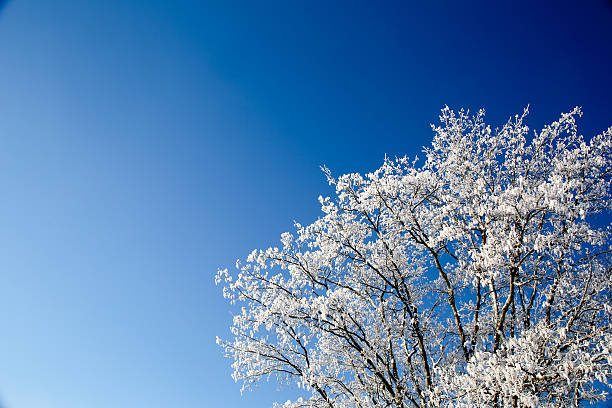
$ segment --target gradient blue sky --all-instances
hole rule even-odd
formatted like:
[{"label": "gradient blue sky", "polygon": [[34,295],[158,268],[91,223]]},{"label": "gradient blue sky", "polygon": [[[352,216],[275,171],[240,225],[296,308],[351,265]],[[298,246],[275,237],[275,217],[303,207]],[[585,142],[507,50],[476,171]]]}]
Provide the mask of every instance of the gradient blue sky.
[{"label": "gradient blue sky", "polygon": [[281,232],[291,229],[292,221],[309,222],[318,217],[317,195],[331,193],[318,167],[324,163],[336,173],[371,171],[380,165],[385,155],[416,155],[432,136],[428,124],[436,120],[440,107],[486,108],[490,122],[497,124],[531,104],[531,123],[539,126],[579,104],[584,108],[581,130],[588,136],[612,124],[612,3],[603,1],[480,2],[270,2],[11,0],[0,10],[0,397],[4,408],[211,407],[270,407],[273,400],[289,397],[269,385],[240,397],[239,386],[230,379],[230,361],[222,357],[214,336],[227,336],[231,313],[212,280],[218,267],[230,267],[253,249],[275,244]]}]

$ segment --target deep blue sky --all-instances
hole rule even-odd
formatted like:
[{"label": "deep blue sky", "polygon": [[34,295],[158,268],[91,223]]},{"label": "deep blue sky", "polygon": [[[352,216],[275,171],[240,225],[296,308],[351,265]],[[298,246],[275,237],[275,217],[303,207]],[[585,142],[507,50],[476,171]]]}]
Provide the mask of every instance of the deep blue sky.
[{"label": "deep blue sky", "polygon": [[11,0],[0,9],[0,384],[0,399],[5,408],[210,407],[268,407],[278,396],[273,385],[241,397],[214,337],[228,335],[229,309],[212,280],[218,267],[230,267],[253,249],[275,244],[281,232],[291,229],[292,221],[309,222],[318,217],[317,195],[331,193],[318,167],[324,163],[336,173],[371,171],[380,165],[385,155],[416,155],[432,136],[428,124],[436,120],[440,107],[486,108],[490,122],[497,124],[531,104],[531,122],[539,126],[577,105],[584,107],[581,129],[587,136],[612,125],[612,3],[603,1],[482,2],[303,2]]}]

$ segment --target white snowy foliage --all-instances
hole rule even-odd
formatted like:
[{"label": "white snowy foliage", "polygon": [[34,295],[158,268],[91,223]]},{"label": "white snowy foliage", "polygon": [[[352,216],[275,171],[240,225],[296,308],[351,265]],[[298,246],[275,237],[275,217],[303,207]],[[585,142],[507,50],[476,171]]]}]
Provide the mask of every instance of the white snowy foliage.
[{"label": "white snowy foliage", "polygon": [[432,126],[435,135],[422,166],[406,158],[385,161],[380,169],[367,175],[347,174],[336,179],[325,169],[329,182],[336,187],[336,199],[320,198],[323,216],[308,226],[296,225],[296,232],[281,235],[282,247],[253,251],[234,275],[223,269],[216,277],[229,301],[243,306],[233,321],[231,341],[217,340],[233,360],[234,378],[247,388],[263,378],[274,377],[282,383],[294,383],[312,396],[276,405],[280,408],[317,407],[567,407],[607,397],[599,384],[612,384],[612,282],[609,216],[612,151],[612,127],[587,142],[577,132],[575,120],[582,112],[577,108],[531,136],[524,122],[528,111],[509,120],[502,128],[493,130],[485,124],[483,110],[473,116],[462,110],[457,113],[443,108],[439,126]]}]

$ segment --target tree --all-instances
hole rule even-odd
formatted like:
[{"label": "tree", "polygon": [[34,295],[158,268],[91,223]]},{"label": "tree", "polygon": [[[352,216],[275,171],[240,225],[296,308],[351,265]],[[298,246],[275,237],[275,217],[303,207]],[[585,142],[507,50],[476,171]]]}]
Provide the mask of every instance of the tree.
[{"label": "tree", "polygon": [[349,174],[334,178],[328,169],[323,170],[336,191],[336,199],[320,198],[323,215],[309,226],[296,225],[296,234],[282,234],[282,247],[252,251],[235,276],[226,270],[218,271],[216,283],[223,283],[225,297],[243,306],[232,322],[233,341],[217,340],[233,360],[234,378],[247,388],[266,376],[303,387],[309,397],[278,405],[284,407],[565,407],[606,398],[601,384],[612,384],[612,269],[609,225],[612,127],[587,142],[578,134],[575,120],[582,112],[577,108],[528,138],[527,111],[510,119],[500,130],[485,125],[483,110],[473,116],[462,110],[457,113],[443,108],[439,126],[432,126],[435,135],[422,166],[406,158],[386,159],[381,168],[365,176]]}]

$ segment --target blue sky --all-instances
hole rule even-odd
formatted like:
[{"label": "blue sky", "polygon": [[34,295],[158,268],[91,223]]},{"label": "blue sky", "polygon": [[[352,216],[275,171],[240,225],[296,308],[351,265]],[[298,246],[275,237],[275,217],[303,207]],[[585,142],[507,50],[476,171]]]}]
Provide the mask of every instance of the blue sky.
[{"label": "blue sky", "polygon": [[230,361],[222,357],[214,336],[227,336],[230,311],[212,280],[215,272],[255,249],[275,244],[282,232],[291,229],[292,221],[309,222],[318,217],[317,195],[332,194],[318,166],[325,164],[336,174],[377,169],[385,156],[415,155],[432,138],[429,126],[443,106],[487,109],[489,121],[498,125],[530,103],[532,124],[540,126],[579,104],[585,111],[580,127],[587,136],[612,125],[612,3],[603,1],[559,2],[465,2],[267,2],[143,1],[11,0],[0,9],[0,293],[0,399],[4,408],[193,407],[269,407],[275,399],[287,399],[289,393],[277,393],[274,384],[240,397],[239,386],[230,379]]}]

